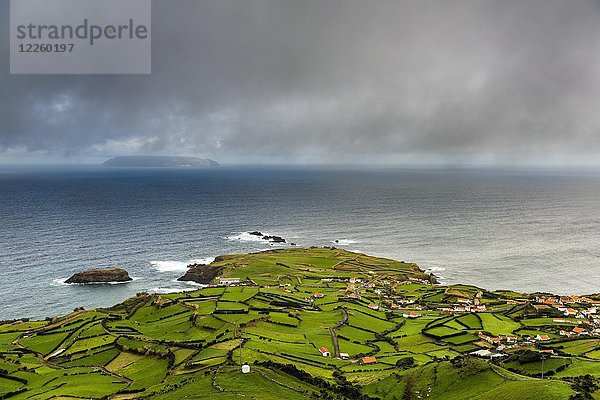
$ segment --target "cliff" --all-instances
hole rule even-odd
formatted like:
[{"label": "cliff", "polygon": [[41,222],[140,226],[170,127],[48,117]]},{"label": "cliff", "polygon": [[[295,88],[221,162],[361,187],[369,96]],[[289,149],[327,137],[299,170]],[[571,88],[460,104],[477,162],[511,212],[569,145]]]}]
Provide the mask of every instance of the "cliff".
[{"label": "cliff", "polygon": [[188,271],[181,277],[176,280],[181,281],[190,281],[195,282],[201,284],[208,284],[222,272],[224,266],[217,266],[201,264],[193,264],[188,267]]}]

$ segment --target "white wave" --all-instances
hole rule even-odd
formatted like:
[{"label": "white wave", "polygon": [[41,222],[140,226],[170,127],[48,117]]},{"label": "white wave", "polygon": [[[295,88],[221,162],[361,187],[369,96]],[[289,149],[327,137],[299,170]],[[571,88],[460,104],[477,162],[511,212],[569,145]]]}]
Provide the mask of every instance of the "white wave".
[{"label": "white wave", "polygon": [[190,291],[197,290],[194,288],[165,288],[158,287],[150,289],[146,292],[153,294],[161,294],[176,293]]},{"label": "white wave", "polygon": [[187,271],[189,265],[194,264],[208,264],[212,263],[215,259],[215,257],[206,257],[202,258],[189,260],[185,262],[169,260],[157,261],[150,261],[150,264],[160,272],[183,272]]},{"label": "white wave", "polygon": [[209,286],[205,284],[196,283],[198,282],[188,281],[173,281],[179,283],[183,283],[187,285],[193,286],[197,288],[204,288]]},{"label": "white wave", "polygon": [[174,261],[150,261],[150,264],[159,271],[162,272],[183,271],[187,271],[187,267],[190,263],[186,262]]},{"label": "white wave", "polygon": [[289,245],[288,243],[274,242],[268,242],[268,245],[272,247],[288,247]]},{"label": "white wave", "polygon": [[204,258],[194,259],[190,260],[190,264],[206,264],[206,265],[210,264],[214,261],[216,257],[206,257]]},{"label": "white wave", "polygon": [[431,273],[444,271],[447,269],[443,267],[430,267],[424,270],[426,271],[424,272]]},{"label": "white wave", "polygon": [[338,241],[334,240],[329,243],[332,243],[337,245],[348,246],[346,245],[356,244],[360,242],[354,240],[348,239],[339,239]]},{"label": "white wave", "polygon": [[53,286],[62,285],[68,285],[66,286],[70,285],[66,283],[66,280],[69,278],[56,278],[58,279],[53,279],[52,284]]},{"label": "white wave", "polygon": [[262,236],[252,235],[248,232],[242,232],[235,235],[230,236],[226,237],[227,240],[236,241],[252,242],[263,241]]}]

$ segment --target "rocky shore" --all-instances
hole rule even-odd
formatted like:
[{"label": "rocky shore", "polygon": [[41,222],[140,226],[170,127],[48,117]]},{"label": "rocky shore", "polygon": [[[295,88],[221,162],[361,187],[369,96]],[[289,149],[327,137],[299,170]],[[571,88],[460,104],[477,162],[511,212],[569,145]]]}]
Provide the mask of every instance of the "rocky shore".
[{"label": "rocky shore", "polygon": [[215,266],[203,264],[193,264],[188,267],[188,271],[181,277],[176,280],[181,281],[189,281],[201,284],[208,284],[221,273],[223,267],[219,266]]}]

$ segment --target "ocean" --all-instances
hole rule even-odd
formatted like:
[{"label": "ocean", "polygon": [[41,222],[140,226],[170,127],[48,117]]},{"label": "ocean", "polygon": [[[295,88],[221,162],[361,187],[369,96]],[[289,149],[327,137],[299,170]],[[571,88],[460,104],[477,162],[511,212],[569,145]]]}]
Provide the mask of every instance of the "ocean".
[{"label": "ocean", "polygon": [[[435,273],[443,283],[471,283],[485,288],[579,294],[600,292],[600,171],[582,171],[463,169],[438,169],[254,167],[221,167],[193,170],[117,170],[98,167],[0,167],[0,320],[22,317],[42,318],[67,313],[78,307],[108,307],[142,291],[163,292],[194,289],[193,285],[175,281],[191,262],[210,262],[216,255],[264,250],[275,247],[246,233],[255,230],[282,236],[300,246],[332,245],[359,252],[419,263],[421,268]],[[128,270],[134,282],[110,285],[65,285],[64,280],[76,272],[91,268],[121,267]]]}]

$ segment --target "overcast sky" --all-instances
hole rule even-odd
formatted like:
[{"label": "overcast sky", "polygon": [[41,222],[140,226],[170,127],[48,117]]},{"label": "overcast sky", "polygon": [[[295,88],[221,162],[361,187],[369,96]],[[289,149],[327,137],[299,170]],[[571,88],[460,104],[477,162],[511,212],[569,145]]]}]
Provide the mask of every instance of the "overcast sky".
[{"label": "overcast sky", "polygon": [[589,0],[416,0],[412,1],[390,0],[154,0],[152,14],[152,74],[147,76],[9,75],[9,0],[0,0],[0,151],[0,163],[43,161],[69,162],[96,161],[115,155],[134,154],[186,155],[212,158],[224,163],[331,163],[600,164],[600,3]]}]

